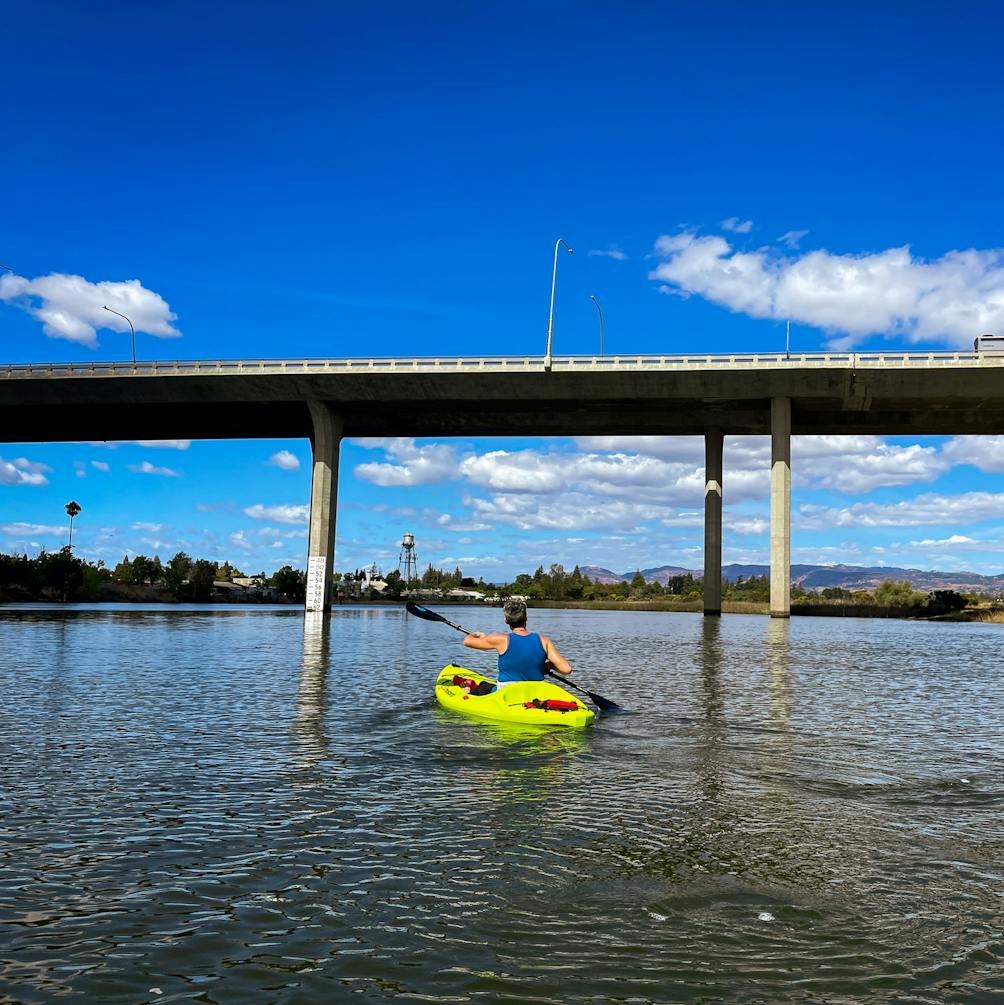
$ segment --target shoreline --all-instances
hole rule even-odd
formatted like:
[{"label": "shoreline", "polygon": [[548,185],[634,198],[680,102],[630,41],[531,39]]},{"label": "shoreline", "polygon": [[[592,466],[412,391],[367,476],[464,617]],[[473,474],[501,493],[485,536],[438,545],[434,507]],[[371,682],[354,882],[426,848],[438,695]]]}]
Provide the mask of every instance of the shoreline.
[{"label": "shoreline", "polygon": [[[970,608],[948,614],[926,614],[923,609],[887,607],[876,605],[815,602],[792,602],[790,610],[790,617],[847,617],[945,622],[1004,623],[1004,611],[989,609]],[[701,613],[704,609],[701,601],[584,601],[556,601],[534,600],[527,603],[528,608],[632,611],[678,613]],[[722,614],[769,615],[769,603],[754,601],[722,601]]]},{"label": "shoreline", "polygon": [[[908,620],[935,622],[1004,623],[1004,611],[992,608],[970,608],[946,614],[928,614],[921,608],[900,608],[875,605],[816,602],[794,602],[790,610],[790,617],[843,617]],[[177,598],[173,595],[135,596],[136,591],[130,590],[133,595],[63,601],[57,598],[0,595],[0,613],[6,608],[16,610],[19,604],[43,604],[58,609],[79,604],[110,607],[126,604],[195,608],[233,605],[271,607],[302,608],[304,602],[272,598],[220,596],[204,601]],[[701,600],[682,600],[677,602],[662,600],[633,601],[611,600],[529,600],[526,605],[531,609],[586,610],[657,613],[703,613]],[[757,601],[723,601],[721,614],[769,616],[769,603]],[[333,603],[332,609],[378,605],[403,607],[406,599],[380,599],[348,598],[341,603]],[[444,599],[433,602],[440,607],[494,607],[499,606]]]}]

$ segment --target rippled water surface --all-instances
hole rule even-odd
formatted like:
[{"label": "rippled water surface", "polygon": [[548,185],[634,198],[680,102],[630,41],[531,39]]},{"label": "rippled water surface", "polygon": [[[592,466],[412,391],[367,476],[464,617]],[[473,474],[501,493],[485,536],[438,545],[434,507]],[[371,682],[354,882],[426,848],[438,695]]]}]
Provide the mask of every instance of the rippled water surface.
[{"label": "rippled water surface", "polygon": [[[462,650],[460,635],[390,608],[339,608],[325,624],[288,609],[90,611],[0,610],[0,1001],[261,1002],[366,1001],[581,1003],[771,1002],[994,1002],[1004,1000],[1004,757],[1001,752],[1003,626],[729,616],[719,621],[679,614],[533,611],[532,625],[553,634],[583,684],[629,708],[586,731],[531,731],[477,724],[437,708],[431,692],[437,670],[453,659],[486,670],[490,658]],[[500,626],[499,611],[452,608],[451,618],[483,630]]]}]

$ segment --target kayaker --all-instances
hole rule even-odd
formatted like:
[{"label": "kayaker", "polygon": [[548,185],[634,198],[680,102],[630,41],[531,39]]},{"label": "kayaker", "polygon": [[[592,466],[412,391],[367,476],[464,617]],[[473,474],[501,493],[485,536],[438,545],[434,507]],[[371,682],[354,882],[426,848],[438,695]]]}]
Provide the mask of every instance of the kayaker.
[{"label": "kayaker", "polygon": [[527,631],[527,609],[524,600],[510,598],[503,604],[503,615],[510,632],[485,634],[480,632],[472,632],[465,637],[464,646],[483,651],[495,651],[499,654],[497,688],[518,681],[539,681],[544,679],[545,670],[552,668],[562,675],[572,674],[572,668],[568,662],[558,651],[551,639],[541,634]]}]

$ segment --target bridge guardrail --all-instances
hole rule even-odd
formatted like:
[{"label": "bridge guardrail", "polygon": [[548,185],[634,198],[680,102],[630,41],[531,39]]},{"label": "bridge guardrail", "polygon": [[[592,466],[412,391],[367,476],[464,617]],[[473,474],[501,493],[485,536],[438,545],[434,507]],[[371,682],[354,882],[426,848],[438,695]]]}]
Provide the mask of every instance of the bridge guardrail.
[{"label": "bridge guardrail", "polygon": [[[202,374],[253,374],[334,372],[351,373],[390,372],[394,373],[496,371],[543,371],[545,358],[528,356],[498,357],[462,357],[291,359],[137,361],[117,361],[86,363],[33,363],[0,365],[0,379],[34,379],[80,377],[164,376]],[[551,370],[559,372],[608,369],[618,370],[653,369],[680,370],[816,367],[855,368],[985,366],[1004,366],[1004,352],[930,352],[780,353],[568,356],[552,358]]]}]

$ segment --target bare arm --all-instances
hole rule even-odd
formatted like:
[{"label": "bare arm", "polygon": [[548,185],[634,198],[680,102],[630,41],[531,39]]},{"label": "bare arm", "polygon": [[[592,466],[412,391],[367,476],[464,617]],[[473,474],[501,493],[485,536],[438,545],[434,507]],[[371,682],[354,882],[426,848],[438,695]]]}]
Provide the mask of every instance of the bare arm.
[{"label": "bare arm", "polygon": [[506,640],[506,636],[496,633],[486,635],[480,632],[472,632],[465,637],[464,642],[464,646],[472,649],[484,651],[500,651],[500,645]]},{"label": "bare arm", "polygon": [[555,670],[564,675],[568,675],[572,673],[572,667],[568,662],[558,651],[552,640],[549,637],[541,635],[541,640],[549,662]]}]

